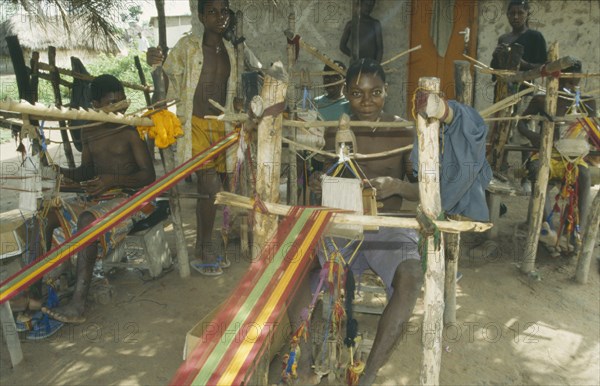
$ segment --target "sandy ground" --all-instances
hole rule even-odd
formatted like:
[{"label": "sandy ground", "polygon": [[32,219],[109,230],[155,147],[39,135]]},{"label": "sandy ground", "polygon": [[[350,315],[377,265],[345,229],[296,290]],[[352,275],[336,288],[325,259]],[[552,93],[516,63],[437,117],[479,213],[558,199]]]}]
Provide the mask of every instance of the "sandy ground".
[{"label": "sandy ground", "polygon": [[[588,285],[577,285],[572,280],[576,263],[567,259],[551,259],[541,247],[537,261],[540,282],[522,275],[517,268],[524,240],[513,233],[516,225],[524,221],[527,210],[527,198],[506,198],[509,213],[500,220],[499,248],[486,254],[474,251],[472,247],[482,240],[476,235],[464,235],[459,269],[464,275],[458,286],[457,323],[445,329],[440,383],[453,385],[528,384],[600,385],[600,284],[597,261],[593,260]],[[0,350],[0,384],[6,385],[59,384],[108,385],[158,385],[168,383],[181,363],[186,332],[216,306],[225,299],[249,265],[248,261],[236,257],[224,276],[213,278],[202,277],[195,272],[183,281],[175,270],[154,281],[136,271],[121,270],[107,278],[116,290],[113,299],[106,305],[90,303],[85,324],[65,327],[48,340],[36,342],[21,339],[25,359],[18,367],[12,369],[3,338]],[[377,383],[388,385],[418,384],[420,367],[422,303],[419,299],[409,332],[380,371]],[[187,199],[184,203],[184,220],[189,252],[193,251],[194,233],[193,202]],[[377,320],[376,316],[360,315],[360,330],[373,337]],[[2,190],[2,210],[16,201]],[[171,228],[167,228],[171,250],[176,251]],[[184,191],[193,191],[193,185],[184,184]]]}]

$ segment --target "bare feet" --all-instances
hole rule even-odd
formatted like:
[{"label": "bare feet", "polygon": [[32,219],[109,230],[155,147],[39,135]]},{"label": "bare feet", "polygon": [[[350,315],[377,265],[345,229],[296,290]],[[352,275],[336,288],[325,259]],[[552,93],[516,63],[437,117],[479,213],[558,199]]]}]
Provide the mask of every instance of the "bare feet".
[{"label": "bare feet", "polygon": [[86,319],[83,315],[83,310],[78,307],[69,304],[64,306],[50,309],[46,307],[42,307],[42,312],[46,314],[51,318],[65,323],[83,323]]}]

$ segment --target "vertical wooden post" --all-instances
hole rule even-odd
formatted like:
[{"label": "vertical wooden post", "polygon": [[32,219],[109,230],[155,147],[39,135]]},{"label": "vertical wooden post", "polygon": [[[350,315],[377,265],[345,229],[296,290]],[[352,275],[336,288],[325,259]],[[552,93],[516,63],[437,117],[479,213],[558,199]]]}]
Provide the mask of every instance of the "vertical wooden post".
[{"label": "vertical wooden post", "polygon": [[[289,192],[288,203],[293,206],[297,205],[298,189],[298,175],[296,149],[294,145],[290,144],[288,145],[289,155],[289,170],[288,179]],[[287,71],[291,75],[296,61],[295,54],[295,48],[294,44],[287,44],[287,51],[288,62]],[[296,100],[295,95],[295,90],[288,95],[288,105],[290,112],[290,119],[295,119]],[[296,22],[295,17],[295,13],[292,11],[288,17],[288,29],[295,37],[295,26]],[[296,139],[296,131],[293,127],[291,131],[291,138],[294,142]]]},{"label": "vertical wooden post", "polygon": [[[134,58],[134,63],[137,70],[140,82],[143,86],[147,86],[146,78],[140,61],[139,56],[135,55]],[[155,140],[146,135],[146,145],[153,161],[155,160]],[[143,92],[147,107],[152,104],[152,99],[149,91],[146,88]]]},{"label": "vertical wooden post", "polygon": [[[62,107],[62,100],[60,90],[60,75],[56,66],[56,48],[52,46],[48,46],[48,64],[53,68],[50,74],[52,81],[51,80],[54,96],[55,104],[58,108]],[[75,162],[69,136],[67,130],[60,130],[61,138],[63,143],[63,147],[69,168],[75,168]],[[62,120],[58,122],[61,128],[66,128],[66,122]]]},{"label": "vertical wooden post", "polygon": [[[256,190],[259,197],[262,201],[279,202],[279,194],[282,142],[282,116],[280,112],[275,115],[263,116],[258,126],[257,175]],[[285,71],[282,63],[279,61],[274,63],[265,75],[261,96],[266,112],[270,107],[280,104],[285,101],[288,84],[288,75]],[[265,247],[267,242],[277,229],[277,217],[257,212],[254,225],[254,247],[252,251],[252,259],[257,258],[261,249]]]},{"label": "vertical wooden post", "polygon": [[[9,301],[7,301],[0,305],[0,322],[2,325],[2,329],[3,337],[7,347],[13,368],[17,366],[23,359],[23,354],[18,333],[16,327],[15,319],[13,315]],[[0,280],[4,282],[8,275],[6,271],[3,271],[0,275]]]},{"label": "vertical wooden post", "polygon": [[[245,215],[240,218],[240,248],[241,256],[250,258],[249,224],[249,217]],[[236,49],[238,72],[237,71],[239,77],[238,82],[237,96],[247,105],[244,93],[243,84],[243,74],[245,69],[244,64],[244,43],[239,43]],[[240,171],[239,181],[240,185],[240,193],[245,196],[249,196],[250,192],[249,186],[251,183],[250,179],[251,173],[250,168],[252,163],[247,160],[242,166],[242,170],[246,171],[245,173]],[[236,25],[236,38],[239,40],[243,38],[244,34],[243,24],[244,18],[244,13],[239,9],[236,13],[237,24]],[[249,157],[252,157],[252,151],[249,151]]]},{"label": "vertical wooden post", "polygon": [[[169,191],[169,200],[173,225],[176,238],[176,245],[180,278],[186,278],[190,276],[189,260],[182,222],[181,207],[179,197],[178,186],[176,185]],[[166,58],[168,50],[166,39],[166,26],[164,6],[164,0],[154,0],[157,10],[159,25],[159,42],[164,58]],[[154,92],[152,96],[152,102],[154,103],[165,99],[166,91],[163,77],[162,64],[152,71],[152,76],[154,87]],[[176,165],[174,148],[171,146],[160,151],[161,156],[165,167],[165,173],[174,169]]]},{"label": "vertical wooden post", "polygon": [[458,60],[454,62],[454,72],[455,88],[456,100],[460,103],[471,106],[473,102],[473,83],[471,74],[470,69],[470,62],[466,61]]},{"label": "vertical wooden post", "polygon": [[31,74],[29,81],[29,94],[26,99],[32,104],[38,102],[39,98],[39,90],[38,86],[39,82],[39,70],[38,66],[39,60],[39,51],[33,51],[32,56],[30,60],[30,64]]},{"label": "vertical wooden post", "polygon": [[460,255],[460,233],[445,233],[444,235],[446,250],[448,257],[446,262],[444,286],[444,324],[447,325],[456,323],[456,283],[458,268],[458,262]]},{"label": "vertical wooden post", "polygon": [[[147,86],[147,83],[145,75],[140,61],[139,56],[135,55],[134,58],[135,67],[136,67],[140,81],[140,82],[143,86]],[[146,88],[143,93],[145,98],[146,104],[148,106],[152,105],[152,101],[150,93]]]},{"label": "vertical wooden post", "polygon": [[[441,365],[444,299],[444,243],[442,237],[440,248],[436,250],[433,237],[427,237],[427,269],[425,273],[424,316],[422,334],[422,365],[420,375],[420,385],[439,385],[439,374]],[[420,204],[424,214],[433,219],[437,219],[442,211],[440,191],[440,181],[439,158],[440,145],[439,136],[440,124],[438,120],[427,121],[417,114],[417,126],[419,161],[419,182]],[[440,80],[436,78],[419,78],[419,87],[427,91],[440,92]]]},{"label": "vertical wooden post", "polygon": [[[550,163],[553,144],[554,129],[555,123],[547,120],[543,124],[542,128],[539,158],[540,166],[538,172],[537,181],[534,187],[532,198],[533,202],[531,218],[521,269],[525,274],[534,271],[534,267],[543,217],[543,211],[546,198],[550,169]],[[559,79],[551,76],[547,78],[546,87],[545,110],[549,116],[554,117],[556,113],[558,93],[558,87]],[[550,61],[558,60],[559,50],[558,41],[550,45],[548,59]]]},{"label": "vertical wooden post", "polygon": [[[446,243],[446,251],[448,255],[446,261],[444,298],[444,325],[452,324],[456,322],[456,283],[460,253],[460,233],[446,233],[444,236]],[[455,75],[455,90],[456,100],[461,103],[467,105],[472,105],[472,79],[470,71],[470,63],[466,61],[454,61]]]},{"label": "vertical wooden post", "polygon": [[587,283],[588,276],[591,260],[595,245],[597,241],[598,230],[600,226],[600,193],[597,193],[595,198],[593,201],[587,216],[586,226],[583,232],[582,241],[583,239],[583,244],[578,253],[578,261],[575,278],[578,283],[583,284]]},{"label": "vertical wooden post", "polygon": [[30,101],[29,88],[29,82],[30,76],[25,62],[21,45],[17,36],[8,36],[5,38],[16,78],[19,95],[19,99]]}]

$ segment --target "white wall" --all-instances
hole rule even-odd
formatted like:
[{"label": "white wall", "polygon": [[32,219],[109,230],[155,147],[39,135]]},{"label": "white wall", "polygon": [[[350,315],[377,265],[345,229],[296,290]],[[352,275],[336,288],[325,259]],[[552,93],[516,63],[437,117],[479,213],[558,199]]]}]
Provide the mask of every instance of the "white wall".
[{"label": "white wall", "polygon": [[[540,31],[544,36],[548,45],[555,41],[559,41],[559,56],[573,56],[583,61],[583,72],[600,73],[600,3],[596,0],[539,0],[531,2],[532,15],[530,21],[530,28]],[[510,31],[510,26],[506,17],[506,1],[492,0],[480,0],[478,44],[478,60],[487,64],[491,63],[492,53],[500,35]],[[491,104],[493,95],[491,84],[491,77],[487,75],[477,74],[476,81],[475,107],[481,109]],[[594,78],[581,81],[582,92],[596,90],[600,87],[600,78]]]}]

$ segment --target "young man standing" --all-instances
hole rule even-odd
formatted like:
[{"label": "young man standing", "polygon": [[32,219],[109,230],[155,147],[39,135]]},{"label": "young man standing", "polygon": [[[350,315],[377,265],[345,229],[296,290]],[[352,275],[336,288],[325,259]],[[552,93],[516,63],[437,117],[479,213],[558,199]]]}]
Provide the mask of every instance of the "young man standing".
[{"label": "young man standing", "polygon": [[[177,115],[181,121],[185,136],[177,142],[177,162],[182,163],[208,148],[225,135],[225,124],[220,121],[205,119],[206,115],[218,115],[222,113],[210,104],[209,98],[226,107],[232,106],[238,77],[234,46],[223,38],[230,22],[231,12],[228,0],[198,0],[198,17],[205,29],[202,35],[190,33],[181,38],[169,53],[162,68],[168,77],[167,99],[178,99]],[[216,213],[215,196],[221,190],[226,174],[226,155],[221,154],[197,171],[197,190],[200,197],[197,201],[196,214],[197,221],[195,258],[190,265],[201,274],[209,276],[222,275],[226,263],[217,261],[212,241],[212,234]],[[162,63],[162,54],[158,48],[148,50],[147,62],[152,65]]]}]

